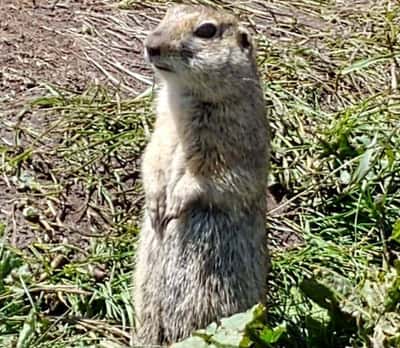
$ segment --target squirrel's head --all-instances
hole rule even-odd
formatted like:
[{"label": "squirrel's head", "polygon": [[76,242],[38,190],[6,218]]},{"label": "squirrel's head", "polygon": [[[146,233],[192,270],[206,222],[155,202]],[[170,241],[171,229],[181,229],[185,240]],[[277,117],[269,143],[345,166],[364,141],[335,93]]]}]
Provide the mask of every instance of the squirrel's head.
[{"label": "squirrel's head", "polygon": [[236,83],[242,83],[245,79],[250,80],[256,77],[254,46],[251,36],[245,29],[240,26],[235,16],[228,13],[201,6],[178,5],[169,9],[157,28],[149,34],[145,42],[145,56],[159,76],[168,82],[176,82],[186,89],[203,91],[218,92],[222,85],[225,90],[229,89],[231,83],[233,89]]}]

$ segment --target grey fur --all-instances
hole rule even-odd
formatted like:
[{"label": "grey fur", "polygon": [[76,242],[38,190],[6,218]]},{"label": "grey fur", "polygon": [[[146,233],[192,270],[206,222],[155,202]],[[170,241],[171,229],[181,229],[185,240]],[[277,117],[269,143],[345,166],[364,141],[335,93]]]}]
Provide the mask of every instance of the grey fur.
[{"label": "grey fur", "polygon": [[[262,92],[256,67],[253,46],[244,48],[238,47],[237,34],[243,32],[231,15],[202,8],[178,7],[170,11],[157,29],[157,45],[162,45],[161,56],[151,63],[169,67],[173,72],[156,69],[161,85],[158,98],[157,119],[153,135],[144,155],[142,172],[146,199],[146,209],[138,248],[134,295],[137,323],[137,341],[142,344],[168,344],[189,336],[193,330],[201,328],[218,319],[247,309],[256,303],[266,301],[267,256],[265,224],[267,171],[269,154],[269,136]],[[203,40],[190,39],[190,46],[194,48],[192,57],[179,59],[180,42],[197,22],[211,18],[218,23],[229,23],[230,30],[215,44],[224,47],[218,53]],[[218,67],[219,73],[210,72],[217,54],[225,63]],[[154,41],[150,33],[147,45]],[[168,33],[160,39],[159,32]]]}]

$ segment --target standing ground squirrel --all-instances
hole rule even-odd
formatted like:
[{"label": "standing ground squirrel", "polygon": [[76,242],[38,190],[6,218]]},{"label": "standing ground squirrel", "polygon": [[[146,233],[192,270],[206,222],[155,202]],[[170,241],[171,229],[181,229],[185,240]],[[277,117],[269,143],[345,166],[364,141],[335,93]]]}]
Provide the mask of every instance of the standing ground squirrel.
[{"label": "standing ground squirrel", "polygon": [[146,202],[145,214],[138,247],[134,295],[137,323],[137,340],[143,344],[167,344],[189,336],[192,331],[203,327],[221,317],[245,310],[258,302],[264,302],[266,290],[267,256],[265,223],[267,172],[269,153],[269,136],[264,102],[255,60],[255,50],[250,36],[231,14],[204,7],[178,5],[169,9],[161,23],[147,38],[145,44],[147,57],[160,81],[157,102],[157,116],[154,132],[144,154],[142,171]]}]

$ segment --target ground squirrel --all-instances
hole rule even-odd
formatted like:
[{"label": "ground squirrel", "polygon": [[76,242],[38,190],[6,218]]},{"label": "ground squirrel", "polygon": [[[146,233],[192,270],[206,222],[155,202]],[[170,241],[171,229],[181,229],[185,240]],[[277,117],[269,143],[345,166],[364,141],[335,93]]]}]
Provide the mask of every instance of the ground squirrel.
[{"label": "ground squirrel", "polygon": [[169,9],[158,27],[148,35],[145,45],[146,54],[160,82],[157,100],[157,117],[153,134],[143,157],[142,174],[146,200],[145,214],[138,245],[134,297],[137,322],[137,339],[143,344],[167,344],[189,336],[192,331],[203,327],[219,318],[247,309],[257,302],[264,302],[266,288],[267,258],[265,220],[265,201],[269,140],[264,100],[257,70],[253,43],[248,32],[240,26],[233,15],[205,7],[178,5]]}]

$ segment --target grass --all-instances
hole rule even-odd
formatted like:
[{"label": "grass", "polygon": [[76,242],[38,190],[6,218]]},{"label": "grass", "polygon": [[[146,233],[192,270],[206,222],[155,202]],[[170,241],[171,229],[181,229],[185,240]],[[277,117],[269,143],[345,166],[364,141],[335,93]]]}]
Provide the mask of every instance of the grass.
[{"label": "grass", "polygon": [[[272,260],[267,327],[285,327],[276,342],[263,346],[286,347],[400,347],[400,188],[400,99],[398,86],[400,75],[400,6],[396,1],[381,0],[370,3],[347,4],[330,1],[300,1],[295,3],[281,0],[270,4],[258,1],[233,5],[226,1],[214,1],[213,5],[232,8],[256,31],[259,50],[258,61],[263,81],[273,133],[273,149],[271,185],[285,193],[280,210],[268,215],[271,238]],[[43,97],[28,102],[13,122],[0,121],[0,126],[12,133],[13,142],[0,142],[0,172],[3,180],[15,195],[12,204],[2,208],[9,214],[1,223],[0,268],[0,347],[109,347],[129,345],[129,330],[133,325],[134,309],[131,303],[131,277],[143,198],[139,175],[140,157],[152,125],[151,94],[128,99],[104,88],[94,87],[83,93],[65,92],[49,85]],[[12,243],[25,234],[38,240],[23,249],[15,248]],[[282,237],[300,236],[302,241],[283,248]],[[142,10],[150,4],[125,1],[120,6]],[[150,3],[163,9],[165,1]]]}]

